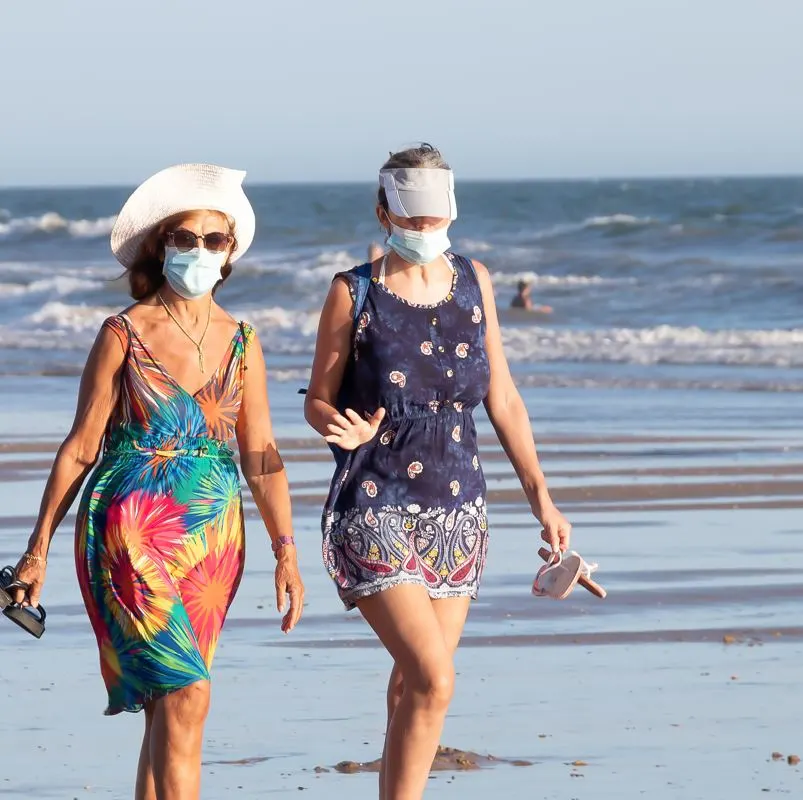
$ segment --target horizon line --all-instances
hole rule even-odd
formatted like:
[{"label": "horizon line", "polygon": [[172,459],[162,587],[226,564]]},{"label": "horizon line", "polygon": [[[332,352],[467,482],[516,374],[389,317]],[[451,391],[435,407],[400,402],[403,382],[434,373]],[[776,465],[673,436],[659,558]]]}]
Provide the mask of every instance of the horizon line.
[{"label": "horizon line", "polygon": [[[605,183],[626,182],[630,183],[706,181],[755,180],[793,180],[803,178],[803,172],[769,173],[715,173],[663,174],[630,176],[626,175],[602,177],[597,176],[497,178],[459,178],[457,183],[488,184],[520,184],[525,183],[548,184],[571,183]],[[0,184],[0,191],[57,190],[108,189],[129,189],[139,184],[114,182],[110,183],[16,184]],[[278,181],[245,181],[244,186],[252,188],[298,186],[364,186],[373,185],[374,181],[360,180],[332,180],[291,179]]]}]

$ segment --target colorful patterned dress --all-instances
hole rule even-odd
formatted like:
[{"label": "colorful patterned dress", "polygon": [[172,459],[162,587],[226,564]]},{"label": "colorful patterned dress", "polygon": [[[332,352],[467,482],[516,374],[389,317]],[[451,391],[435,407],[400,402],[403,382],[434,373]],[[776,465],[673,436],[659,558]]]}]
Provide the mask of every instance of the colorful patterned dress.
[{"label": "colorful patterned dress", "polygon": [[[322,520],[324,561],[347,609],[354,608],[356,601],[396,585],[410,583],[425,586],[432,598],[467,596],[476,597],[487,548],[486,486],[478,455],[473,410],[487,395],[490,375],[485,343],[485,324],[481,292],[472,262],[449,252],[448,259],[454,270],[452,290],[442,302],[431,306],[411,304],[372,279],[356,329],[353,354],[345,373],[341,398],[344,404],[361,414],[384,407],[388,413],[375,438],[349,454],[334,476]],[[338,275],[346,280],[355,298],[357,280],[353,270]]]},{"label": "colorful patterned dress", "polygon": [[207,678],[223,622],[239,584],[244,564],[244,528],[239,474],[227,441],[232,438],[241,401],[245,351],[254,331],[241,322],[221,364],[205,386],[192,395],[180,386],[159,363],[125,314],[105,320],[126,350],[118,401],[105,436],[103,457],[84,491],[77,518],[75,555],[80,587],[100,651],[101,671],[110,697],[106,714],[140,710],[145,702]]}]

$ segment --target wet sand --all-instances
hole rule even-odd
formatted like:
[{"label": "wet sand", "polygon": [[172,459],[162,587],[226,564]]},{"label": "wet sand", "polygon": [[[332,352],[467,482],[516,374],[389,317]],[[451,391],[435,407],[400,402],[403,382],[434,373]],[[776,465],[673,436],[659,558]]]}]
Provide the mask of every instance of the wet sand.
[{"label": "wet sand", "polygon": [[[558,504],[577,511],[587,504],[606,511],[649,508],[683,510],[701,510],[707,507],[721,507],[799,508],[803,495],[803,471],[803,452],[783,443],[768,447],[740,439],[731,439],[740,443],[739,454],[775,458],[762,464],[734,465],[720,462],[704,466],[694,463],[684,467],[622,467],[569,470],[557,468],[549,471],[553,497]],[[286,465],[311,464],[318,468],[320,478],[295,480],[293,500],[295,506],[320,508],[325,500],[331,464],[329,453],[316,439],[282,441],[281,451]],[[45,480],[58,443],[0,442],[0,481]],[[543,457],[549,461],[551,446],[557,450],[553,456],[561,461],[577,458],[580,453],[563,449],[568,442],[586,448],[594,445],[596,458],[622,460],[628,458],[603,449],[610,446],[647,446],[669,441],[663,438],[621,437],[577,440],[577,438],[552,439],[539,443]],[[519,487],[495,488],[495,478],[493,472],[489,476],[488,504],[499,506],[524,503],[524,495]],[[483,455],[483,464],[501,461],[503,456],[499,448],[486,445]],[[730,448],[723,451],[705,450],[706,457],[726,458],[734,453]],[[700,459],[700,454],[674,449],[668,456]],[[47,453],[47,458],[19,459],[12,457],[22,453]],[[677,446],[691,442],[702,443],[703,439],[690,437],[672,443]],[[636,458],[656,458],[656,453],[642,450]],[[18,523],[21,517],[0,519],[0,525]],[[252,503],[247,503],[248,510],[255,517],[256,510]],[[596,479],[592,485],[582,483],[591,475]],[[558,481],[572,485],[554,485]],[[671,506],[659,502],[672,501]]]},{"label": "wet sand", "polygon": [[[472,800],[491,796],[628,800],[648,796],[661,800],[793,796],[803,786],[800,765],[787,757],[800,753],[798,686],[803,640],[799,609],[803,590],[803,531],[798,510],[803,504],[803,442],[791,425],[758,434],[732,410],[729,425],[665,432],[550,432],[538,441],[555,496],[572,517],[576,549],[601,565],[596,577],[610,593],[604,602],[579,589],[560,603],[530,596],[538,530],[498,449],[484,431],[483,457],[490,490],[491,546],[483,590],[472,610],[457,658],[457,691],[442,741],[456,750],[443,756],[444,771],[434,771],[428,796]],[[307,608],[301,627],[289,637],[281,635],[272,597],[272,560],[253,506],[248,504],[249,553],[246,574],[216,657],[212,706],[204,758],[204,798],[253,798],[294,793],[329,799],[375,797],[375,760],[382,749],[384,692],[390,662],[358,614],[343,612],[320,562],[319,510],[332,464],[327,449],[304,435],[289,434],[281,441],[293,488],[301,560],[307,584]],[[0,756],[0,798],[129,797],[142,723],[139,715],[102,718],[105,696],[98,673],[96,647],[80,601],[72,564],[71,515],[55,539],[44,600],[48,610],[48,631],[38,643],[9,624],[0,629],[5,664],[0,673],[1,730],[9,743]],[[31,526],[56,439],[0,431],[0,560],[12,561]]]}]

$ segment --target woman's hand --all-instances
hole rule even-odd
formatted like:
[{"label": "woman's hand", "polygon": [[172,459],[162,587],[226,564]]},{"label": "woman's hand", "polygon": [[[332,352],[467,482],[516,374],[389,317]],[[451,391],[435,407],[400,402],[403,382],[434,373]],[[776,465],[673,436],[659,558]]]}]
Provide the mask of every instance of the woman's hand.
[{"label": "woman's hand", "polygon": [[541,538],[550,545],[552,552],[565,552],[569,546],[572,527],[568,521],[550,500],[536,515],[543,527]]},{"label": "woman's hand", "polygon": [[290,606],[282,621],[281,630],[285,633],[289,633],[295,626],[301,618],[303,610],[304,588],[298,567],[295,547],[291,545],[286,545],[277,551],[277,564],[275,572],[275,581],[277,604],[277,608],[280,613],[284,611],[288,594],[290,599]]},{"label": "woman's hand", "polygon": [[22,556],[19,560],[15,569],[19,581],[28,585],[28,590],[16,589],[11,592],[12,599],[20,605],[38,607],[40,598],[46,575],[46,564],[45,560],[32,559]]},{"label": "woman's hand", "polygon": [[327,425],[328,435],[324,437],[326,441],[348,451],[354,450],[361,445],[371,441],[375,436],[386,412],[384,408],[380,408],[373,414],[368,416],[364,419],[351,409],[345,409],[345,415],[337,414],[331,423]]}]

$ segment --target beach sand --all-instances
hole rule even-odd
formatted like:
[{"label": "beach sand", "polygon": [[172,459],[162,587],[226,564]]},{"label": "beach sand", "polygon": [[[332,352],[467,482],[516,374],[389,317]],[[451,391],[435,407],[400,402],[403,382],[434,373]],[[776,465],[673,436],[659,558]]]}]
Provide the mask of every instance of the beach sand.
[{"label": "beach sand", "polygon": [[[697,417],[669,403],[660,422],[642,415],[638,426],[609,418],[582,419],[582,412],[604,402],[637,405],[645,399],[570,395],[538,440],[554,495],[575,525],[574,546],[589,560],[600,562],[597,578],[610,593],[601,601],[579,588],[564,602],[533,598],[529,591],[538,560],[536,530],[511,471],[486,427],[481,425],[484,463],[489,485],[491,544],[485,583],[471,613],[457,658],[457,690],[442,742],[477,754],[480,768],[433,772],[428,796],[466,800],[485,798],[725,798],[794,796],[803,790],[803,772],[786,757],[803,754],[798,683],[803,646],[800,600],[803,595],[803,441],[787,421],[761,407],[771,424],[757,434],[757,402],[726,395],[702,399]],[[204,758],[204,798],[254,798],[294,793],[329,799],[376,796],[374,773],[335,769],[341,762],[370,763],[382,750],[385,681],[391,663],[357,613],[345,614],[321,565],[319,514],[332,466],[328,451],[298,423],[289,389],[273,405],[287,422],[281,442],[292,484],[301,562],[307,586],[306,618],[291,636],[282,636],[272,596],[272,560],[252,502],[247,503],[249,550],[245,579],[222,637],[213,672],[213,700]],[[0,681],[5,746],[0,752],[0,798],[130,797],[142,722],[138,714],[104,719],[105,692],[98,673],[97,652],[73,574],[71,516],[54,541],[45,596],[49,628],[38,643],[8,623],[0,631],[3,659]],[[0,426],[0,560],[13,562],[30,528],[50,461],[70,414],[50,397],[32,410],[38,425],[22,429],[14,412]],[[668,402],[665,394],[646,395],[654,408]]]}]

